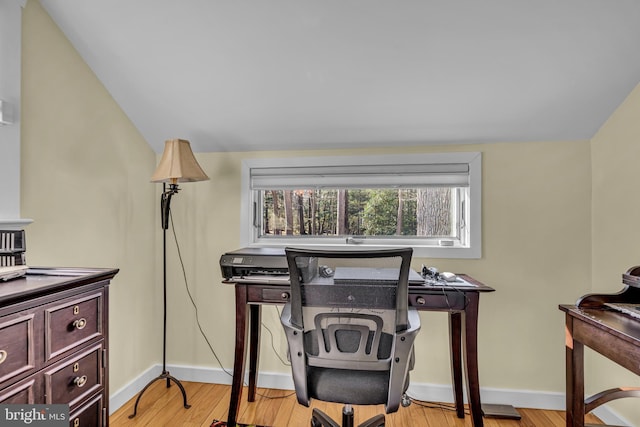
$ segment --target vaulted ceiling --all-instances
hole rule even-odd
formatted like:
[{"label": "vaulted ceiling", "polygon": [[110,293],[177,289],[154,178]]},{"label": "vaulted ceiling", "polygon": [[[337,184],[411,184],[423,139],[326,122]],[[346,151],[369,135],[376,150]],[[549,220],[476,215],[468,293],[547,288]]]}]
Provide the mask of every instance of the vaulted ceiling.
[{"label": "vaulted ceiling", "polygon": [[195,151],[230,151],[512,141],[589,139],[640,81],[640,0],[297,0],[39,0],[155,151],[161,152],[166,139],[179,137],[190,140]]}]

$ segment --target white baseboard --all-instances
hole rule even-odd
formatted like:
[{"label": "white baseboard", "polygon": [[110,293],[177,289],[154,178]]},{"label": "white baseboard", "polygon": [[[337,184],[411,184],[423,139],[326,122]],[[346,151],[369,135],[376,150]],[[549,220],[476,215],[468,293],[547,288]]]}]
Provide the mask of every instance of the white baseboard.
[{"label": "white baseboard", "polygon": [[148,369],[139,376],[122,388],[110,394],[109,399],[109,409],[110,415],[139,393],[148,383],[161,374],[162,370],[161,365],[155,365]]},{"label": "white baseboard", "polygon": [[[565,397],[564,393],[505,389],[481,388],[482,403],[506,404],[514,407],[553,410],[565,410]],[[183,381],[224,384],[231,384],[231,375],[218,368],[211,368],[173,365],[167,367],[173,377]],[[161,374],[162,370],[160,364],[150,368],[133,381],[110,395],[110,415],[141,391],[148,382]],[[436,402],[453,403],[453,393],[451,385],[443,385],[412,382],[407,393],[412,397],[419,400]],[[278,389],[293,390],[293,381],[289,374],[266,372],[260,372],[258,378],[258,387]],[[613,411],[605,405],[595,409],[594,414],[607,424],[625,425],[636,427]]]}]

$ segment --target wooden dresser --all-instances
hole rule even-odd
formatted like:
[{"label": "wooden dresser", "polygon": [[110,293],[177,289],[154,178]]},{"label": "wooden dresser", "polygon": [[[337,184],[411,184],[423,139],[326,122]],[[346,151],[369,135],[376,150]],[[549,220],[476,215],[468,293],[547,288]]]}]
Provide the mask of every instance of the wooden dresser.
[{"label": "wooden dresser", "polygon": [[26,276],[0,283],[0,404],[68,404],[70,408],[70,427],[87,427],[108,426],[108,293],[110,280],[118,273],[119,269],[30,268]]}]

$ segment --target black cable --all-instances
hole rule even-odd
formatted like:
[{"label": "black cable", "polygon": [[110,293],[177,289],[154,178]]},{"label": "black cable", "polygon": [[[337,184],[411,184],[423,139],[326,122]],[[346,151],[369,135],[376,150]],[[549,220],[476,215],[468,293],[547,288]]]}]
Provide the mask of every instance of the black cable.
[{"label": "black cable", "polygon": [[[285,361],[275,348],[275,343],[274,336],[272,332],[266,325],[266,324],[261,322],[261,324],[269,333],[271,337],[271,346],[274,352],[283,365],[290,367],[290,363]],[[281,396],[268,396],[257,392],[255,393],[264,398],[269,399],[282,399],[290,397],[297,393],[294,391],[288,394]],[[275,307],[279,318],[281,314],[277,306]]]},{"label": "black cable", "polygon": [[[265,323],[261,322],[261,324],[269,333],[271,337],[271,345],[272,349],[277,357],[284,366],[290,367],[292,365],[287,361],[285,361],[276,349],[275,346],[275,341],[273,333]],[[281,314],[277,306],[275,307],[279,318]]]},{"label": "black cable", "polygon": [[464,308],[466,309],[470,301],[468,297],[464,291],[459,288],[455,286],[455,282],[448,282],[442,279],[426,279],[425,284],[428,288],[432,288],[439,289],[442,293],[445,299],[448,308],[451,310],[452,308],[448,297],[447,290],[452,290],[462,295],[464,299]]},{"label": "black cable", "polygon": [[232,377],[232,373],[225,369],[207,337],[202,328],[199,318],[198,308],[189,289],[187,277],[185,268],[181,254],[180,248],[178,242],[177,236],[175,230],[171,212],[169,214],[171,225],[173,235],[183,275],[185,287],[189,298],[194,309],[196,321],[196,323],[201,334],[208,346],[211,352],[221,368],[226,374]]},{"label": "black cable", "polygon": [[[171,211],[169,213],[172,232],[176,246],[177,252],[183,275],[185,287],[189,298],[194,309],[196,321],[200,333],[207,344],[210,350],[223,372],[232,377],[234,375],[226,369],[223,365],[217,354],[213,348],[202,327],[199,318],[198,308],[190,291],[186,274],[186,272],[179,245],[173,222]],[[281,357],[275,348],[273,333],[263,322],[262,324],[269,332],[271,336],[271,342],[273,350],[284,365],[289,366]],[[255,393],[264,398],[273,399],[287,398],[295,394],[295,391],[287,395],[281,396],[267,396],[257,392]],[[243,382],[246,387],[248,385]]]},{"label": "black cable", "polygon": [[269,396],[259,393],[256,390],[256,394],[263,398],[267,399],[271,399],[275,400],[276,399],[284,399],[295,395],[297,393],[294,391],[286,395],[280,396]]},{"label": "black cable", "polygon": [[[438,402],[422,401],[407,395],[410,399],[412,403],[425,408],[434,409],[438,409],[455,412],[456,410],[455,404],[449,404]],[[471,413],[465,409],[465,414],[468,415]]]}]

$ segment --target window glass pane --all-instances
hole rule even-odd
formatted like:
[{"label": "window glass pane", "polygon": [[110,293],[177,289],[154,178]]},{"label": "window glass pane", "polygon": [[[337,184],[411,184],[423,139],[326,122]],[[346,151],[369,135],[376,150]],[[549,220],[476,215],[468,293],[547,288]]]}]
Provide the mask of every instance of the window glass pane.
[{"label": "window glass pane", "polygon": [[322,188],[293,190],[285,189],[259,190],[257,200],[260,200],[260,225],[259,238],[265,238],[282,236],[293,237],[335,237],[354,236],[432,238],[460,238],[460,213],[461,204],[459,187],[441,187],[402,188],[397,189],[383,188]]},{"label": "window glass pane", "polygon": [[457,153],[435,153],[313,157],[255,158],[242,160],[241,224],[240,239],[242,246],[274,246],[285,247],[291,245],[333,247],[337,248],[359,245],[373,247],[413,247],[415,256],[441,258],[481,258],[481,152],[461,152]]}]

